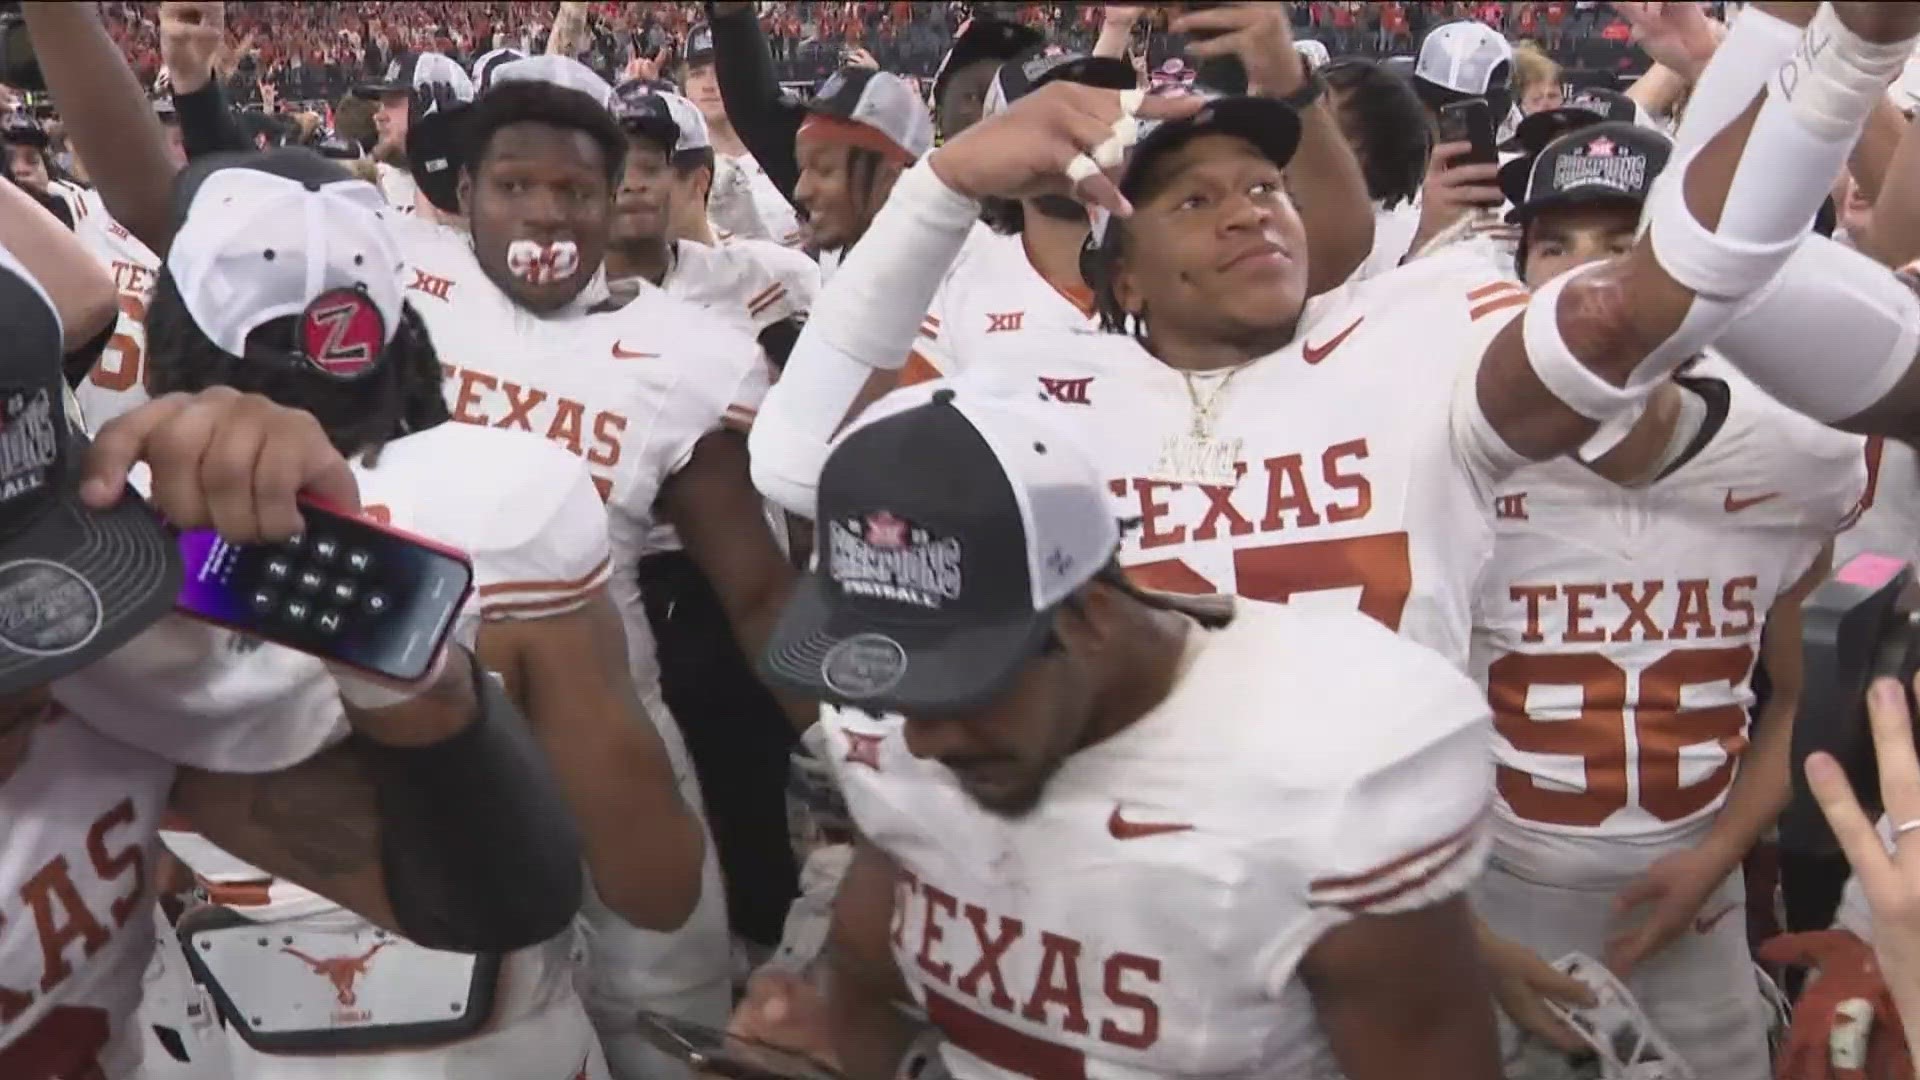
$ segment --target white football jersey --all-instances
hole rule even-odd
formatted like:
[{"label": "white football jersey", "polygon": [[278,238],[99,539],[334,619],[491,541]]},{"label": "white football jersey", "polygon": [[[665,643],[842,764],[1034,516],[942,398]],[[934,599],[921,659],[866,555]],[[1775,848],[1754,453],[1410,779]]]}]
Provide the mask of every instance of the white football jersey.
[{"label": "white football jersey", "polygon": [[1025,336],[1040,333],[1098,331],[1091,292],[1080,285],[1065,289],[1039,274],[1027,253],[1024,235],[1001,235],[983,224],[976,224],[940,286],[923,320],[901,380],[906,384],[959,373],[969,367],[976,355],[1018,351]]},{"label": "white football jersey", "polygon": [[799,280],[797,290],[775,272],[755,250],[762,247],[783,250],[764,241],[729,241],[716,247],[681,239],[674,244],[675,258],[660,287],[670,296],[712,311],[753,335],[770,325],[808,310],[818,289],[818,268],[807,259],[812,281]]},{"label": "white football jersey", "polygon": [[1482,583],[1471,670],[1487,689],[1495,718],[1500,816],[1522,831],[1647,839],[1677,833],[1712,814],[1723,803],[1747,741],[1750,680],[1772,603],[1807,573],[1825,543],[1847,523],[1866,490],[1865,439],[1831,430],[1782,407],[1722,363],[1709,360],[1687,380],[1710,402],[1696,451],[1660,478],[1637,488],[1612,484],[1570,458],[1520,468],[1500,482],[1491,496],[1497,548]]},{"label": "white football jersey", "polygon": [[[1115,514],[1140,523],[1124,537],[1120,559],[1143,584],[1172,591],[1233,593],[1250,599],[1353,607],[1466,667],[1475,581],[1492,549],[1490,492],[1494,478],[1522,463],[1487,427],[1474,392],[1474,373],[1491,340],[1527,305],[1527,292],[1471,256],[1430,258],[1366,282],[1351,282],[1307,304],[1292,344],[1227,372],[1189,376],[1155,359],[1129,336],[1089,330],[1010,333],[957,377],[999,393],[1031,394],[1053,404],[1107,466]],[[1189,436],[1199,412],[1208,412],[1212,470],[1196,471]],[[1225,476],[1230,467],[1233,482],[1195,481],[1194,476]]]},{"label": "white football jersey", "polygon": [[1490,770],[1486,708],[1470,681],[1439,658],[1350,613],[1312,614],[1243,601],[1227,629],[1191,632],[1183,673],[1166,700],[1130,727],[1065,759],[1034,809],[1017,817],[998,816],[977,806],[943,765],[910,753],[899,725],[851,709],[823,718],[836,773],[857,828],[898,865],[891,936],[895,965],[945,1039],[941,1052],[955,1077],[1080,1076],[1092,1078],[1337,1075],[1298,968],[1321,935],[1360,914],[1385,915],[1428,906],[1462,892],[1484,865]]},{"label": "white football jersey", "polygon": [[787,246],[796,246],[802,241],[802,233],[796,211],[750,153],[736,156],[716,154],[709,210],[715,224],[721,228],[723,241],[732,237],[764,239]]},{"label": "white football jersey", "polygon": [[[606,516],[584,461],[530,434],[446,423],[384,446],[376,468],[353,462],[366,515],[465,552],[474,564],[476,613],[486,621],[548,618],[580,607],[608,578],[611,564]],[[315,918],[332,927],[364,922],[301,886],[274,877],[225,852],[196,834],[164,832],[166,845],[193,871],[210,899],[260,923]],[[549,1012],[572,997],[568,961],[570,935],[511,953],[494,1009],[493,1029]],[[308,676],[332,686],[323,666],[310,660]],[[333,729],[336,737],[346,734],[342,717]]]},{"label": "white football jersey", "polygon": [[145,390],[146,311],[161,262],[148,247],[111,218],[97,192],[80,186],[55,182],[48,191],[66,201],[73,215],[75,236],[114,276],[120,309],[114,333],[86,379],[75,390],[89,424],[99,425],[149,400]]},{"label": "white football jersey", "polygon": [[169,616],[118,651],[55,685],[56,710],[29,733],[26,754],[12,773],[0,779],[0,819],[8,823],[0,849],[0,1076],[30,1080],[88,1077],[122,1080],[136,1074],[144,1038],[133,1022],[154,940],[153,895],[157,830],[180,764],[218,771],[274,771],[298,763],[324,747],[339,711],[337,692],[324,687],[333,713],[324,717],[310,688],[279,677],[306,658],[269,645],[244,655],[217,648],[221,631]]},{"label": "white football jersey", "polygon": [[1841,566],[1857,555],[1868,552],[1894,557],[1910,562],[1920,561],[1920,455],[1906,442],[1873,437],[1868,440],[1867,453],[1869,484],[1858,520],[1836,539],[1835,566]]},{"label": "white football jersey", "polygon": [[428,326],[447,377],[444,390],[456,422],[534,432],[585,459],[609,513],[614,560],[625,570],[612,576],[612,593],[623,614],[637,684],[644,689],[656,680],[653,641],[631,568],[646,548],[656,501],[665,482],[689,460],[697,442],[713,430],[749,424],[771,379],[758,343],[735,326],[642,282],[637,297],[613,310],[582,311],[578,305],[545,319],[523,310],[486,278],[465,238],[444,230],[434,238],[406,232],[412,281],[406,294]]}]

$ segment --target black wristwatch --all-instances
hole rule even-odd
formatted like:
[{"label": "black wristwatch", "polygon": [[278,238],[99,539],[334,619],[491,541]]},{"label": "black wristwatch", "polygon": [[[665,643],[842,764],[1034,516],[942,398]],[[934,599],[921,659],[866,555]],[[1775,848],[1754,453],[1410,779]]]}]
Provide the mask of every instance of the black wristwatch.
[{"label": "black wristwatch", "polygon": [[[1308,70],[1300,86],[1292,94],[1276,99],[1297,112],[1303,112],[1319,101],[1327,91],[1327,84],[1317,71]],[[1302,67],[1306,66],[1306,62],[1303,58]]]}]

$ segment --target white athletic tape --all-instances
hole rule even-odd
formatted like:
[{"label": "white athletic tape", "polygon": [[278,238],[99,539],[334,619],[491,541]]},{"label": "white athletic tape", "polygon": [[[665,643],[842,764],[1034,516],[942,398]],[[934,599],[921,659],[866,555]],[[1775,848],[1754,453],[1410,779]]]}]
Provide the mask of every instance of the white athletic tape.
[{"label": "white athletic tape", "polygon": [[1769,91],[1787,99],[1796,118],[1812,133],[1829,140],[1851,139],[1894,81],[1900,76],[1912,54],[1913,38],[1886,44],[1867,41],[1845,26],[1831,5],[1822,4],[1807,27],[1800,46],[1769,80]]},{"label": "white athletic tape", "polygon": [[[1753,292],[1775,275],[1803,240],[1799,234],[1775,243],[1747,241],[1710,231],[1695,219],[1686,204],[1683,178],[1700,151],[1696,150],[1670,163],[1653,185],[1644,215],[1656,263],[1677,283],[1707,298],[1736,300]],[[1748,146],[1755,155],[1765,153],[1765,148]]]},{"label": "white athletic tape", "polygon": [[1134,88],[1119,92],[1119,102],[1122,113],[1129,118],[1136,116],[1147,97],[1147,90],[1140,88]]},{"label": "white athletic tape", "polygon": [[1066,169],[1066,176],[1072,183],[1076,185],[1101,172],[1101,165],[1092,157],[1083,153],[1075,156],[1069,163]]}]

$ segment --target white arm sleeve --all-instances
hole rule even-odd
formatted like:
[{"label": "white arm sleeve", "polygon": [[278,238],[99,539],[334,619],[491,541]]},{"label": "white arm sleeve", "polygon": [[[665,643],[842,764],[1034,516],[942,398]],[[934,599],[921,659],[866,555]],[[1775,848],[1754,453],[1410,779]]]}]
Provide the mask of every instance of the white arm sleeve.
[{"label": "white arm sleeve", "polygon": [[795,515],[813,516],[815,483],[830,441],[874,370],[898,370],[905,362],[945,272],[961,250],[978,215],[978,205],[947,188],[925,160],[901,176],[880,213],[822,291],[783,371],[756,419],[749,445],[754,483],[764,495]]}]

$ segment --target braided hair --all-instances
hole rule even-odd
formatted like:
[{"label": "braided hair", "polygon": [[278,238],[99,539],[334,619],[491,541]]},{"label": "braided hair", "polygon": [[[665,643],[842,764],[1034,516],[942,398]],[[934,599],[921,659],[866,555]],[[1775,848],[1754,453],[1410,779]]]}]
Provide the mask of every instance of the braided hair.
[{"label": "braided hair", "polygon": [[385,443],[451,420],[442,392],[442,367],[424,322],[410,304],[403,306],[399,328],[373,371],[351,381],[327,377],[299,360],[295,337],[299,316],[285,316],[262,324],[248,337],[245,356],[234,356],[213,343],[190,316],[169,268],[163,267],[157,279],[146,322],[148,352],[145,381],[148,393],[195,392],[217,385],[263,395],[280,405],[312,413],[342,455],[359,455],[372,466]]}]

